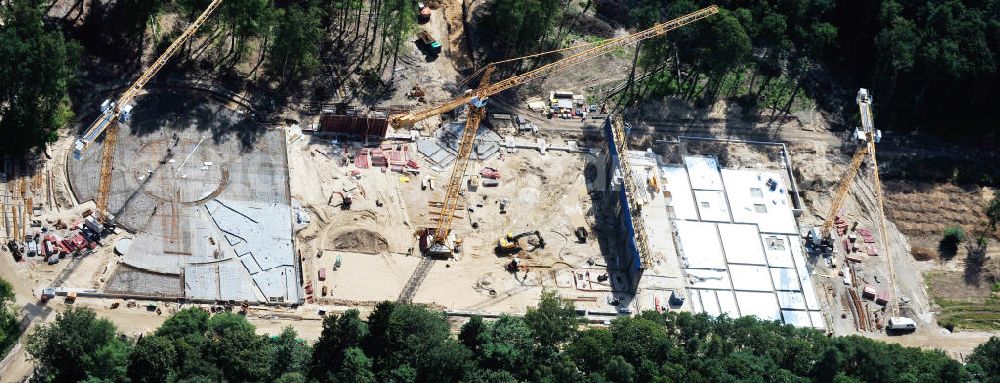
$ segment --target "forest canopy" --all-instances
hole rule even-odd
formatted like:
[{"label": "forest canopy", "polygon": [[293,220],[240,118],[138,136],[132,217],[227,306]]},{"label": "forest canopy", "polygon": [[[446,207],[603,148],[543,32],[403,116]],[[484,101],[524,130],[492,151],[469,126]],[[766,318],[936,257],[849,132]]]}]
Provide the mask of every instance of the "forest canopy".
[{"label": "forest canopy", "polygon": [[186,308],[175,314],[153,333],[131,338],[118,334],[113,324],[85,308],[69,308],[30,334],[26,348],[35,360],[41,381],[62,382],[410,382],[675,382],[762,381],[799,382],[1000,382],[1000,337],[977,347],[964,366],[939,351],[925,351],[858,337],[828,337],[819,331],[762,321],[752,318],[710,317],[704,314],[645,312],[635,317],[619,317],[606,326],[583,326],[570,302],[548,293],[523,316],[502,315],[492,320],[472,316],[454,336],[443,313],[420,306],[382,302],[364,319],[356,309],[323,318],[321,336],[313,345],[301,340],[290,327],[277,336],[258,335],[244,316],[226,312],[213,315],[199,308]]}]

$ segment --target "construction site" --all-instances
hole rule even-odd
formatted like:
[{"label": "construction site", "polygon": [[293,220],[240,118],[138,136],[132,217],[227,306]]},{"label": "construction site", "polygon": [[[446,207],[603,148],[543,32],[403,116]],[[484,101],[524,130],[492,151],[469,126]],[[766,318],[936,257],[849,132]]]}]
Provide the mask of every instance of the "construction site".
[{"label": "construction site", "polygon": [[[863,118],[849,137],[827,131],[808,131],[809,140],[735,138],[685,131],[664,134],[630,124],[591,99],[587,86],[548,77],[616,49],[690,24],[719,12],[713,6],[636,33],[577,48],[558,61],[503,79],[494,77],[491,63],[470,76],[470,90],[443,101],[415,101],[446,92],[415,87],[406,92],[407,107],[350,105],[304,110],[286,123],[260,123],[243,99],[205,88],[144,87],[193,30],[186,31],[120,98],[106,101],[95,118],[80,124],[78,136],[66,137],[50,150],[51,159],[28,163],[5,161],[2,195],[6,268],[26,282],[39,299],[103,307],[148,307],[150,317],[190,304],[222,309],[239,308],[250,317],[317,330],[323,313],[354,308],[368,310],[385,300],[430,305],[452,316],[520,314],[536,304],[544,291],[556,291],[593,324],[648,310],[751,316],[838,334],[937,336],[933,304],[905,236],[886,217],[875,149],[881,135],[871,122],[870,97],[863,88],[856,102]],[[549,88],[523,100],[490,99],[500,92],[537,79]],[[199,20],[212,14],[216,0]]]}]

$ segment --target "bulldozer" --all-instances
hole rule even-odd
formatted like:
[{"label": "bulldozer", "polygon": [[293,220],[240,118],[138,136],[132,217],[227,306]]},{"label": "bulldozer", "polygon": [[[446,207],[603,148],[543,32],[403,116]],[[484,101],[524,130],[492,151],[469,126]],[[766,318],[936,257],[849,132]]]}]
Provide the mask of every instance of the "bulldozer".
[{"label": "bulldozer", "polygon": [[[537,249],[544,248],[546,243],[539,231],[535,230],[536,231],[528,231],[518,234],[509,233],[504,237],[500,238],[497,243],[496,253],[502,256],[517,253],[523,250],[533,251]],[[520,245],[519,240],[522,238],[529,237],[533,236],[537,238],[537,242],[533,243],[533,247],[529,249],[525,249]]]}]

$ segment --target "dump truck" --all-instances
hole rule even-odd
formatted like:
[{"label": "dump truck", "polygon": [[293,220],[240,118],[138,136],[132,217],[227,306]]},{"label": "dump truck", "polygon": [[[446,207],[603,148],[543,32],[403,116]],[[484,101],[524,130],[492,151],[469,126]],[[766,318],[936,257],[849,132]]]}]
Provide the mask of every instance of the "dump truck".
[{"label": "dump truck", "polygon": [[438,54],[441,50],[441,44],[434,39],[429,32],[425,31],[421,31],[418,36],[420,40],[431,54]]}]

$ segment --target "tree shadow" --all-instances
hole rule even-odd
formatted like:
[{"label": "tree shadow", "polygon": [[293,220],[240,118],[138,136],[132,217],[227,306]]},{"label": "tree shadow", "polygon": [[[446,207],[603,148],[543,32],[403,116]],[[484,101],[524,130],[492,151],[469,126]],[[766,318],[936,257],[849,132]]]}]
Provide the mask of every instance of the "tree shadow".
[{"label": "tree shadow", "polygon": [[986,255],[987,245],[987,240],[980,240],[977,238],[972,238],[965,245],[967,253],[965,260],[964,275],[965,282],[972,285],[979,286],[981,282],[981,277],[985,262],[989,259]]},{"label": "tree shadow", "polygon": [[251,150],[266,129],[252,119],[252,115],[243,113],[242,109],[233,110],[224,105],[229,100],[222,100],[213,95],[190,91],[181,91],[166,90],[143,96],[138,99],[129,123],[130,135],[140,138],[155,134],[171,132],[176,133],[192,130],[204,134],[209,134],[216,146],[234,138],[239,140],[241,152],[245,153]]},{"label": "tree shadow", "polygon": [[953,259],[957,254],[958,248],[958,244],[953,242],[946,239],[941,239],[938,244],[938,251],[939,255],[942,260],[947,261]]}]

